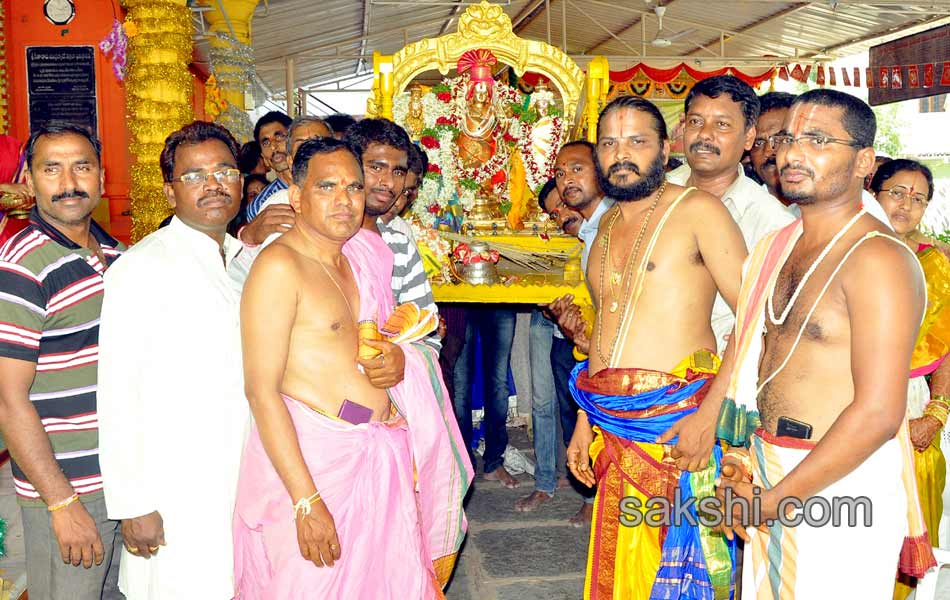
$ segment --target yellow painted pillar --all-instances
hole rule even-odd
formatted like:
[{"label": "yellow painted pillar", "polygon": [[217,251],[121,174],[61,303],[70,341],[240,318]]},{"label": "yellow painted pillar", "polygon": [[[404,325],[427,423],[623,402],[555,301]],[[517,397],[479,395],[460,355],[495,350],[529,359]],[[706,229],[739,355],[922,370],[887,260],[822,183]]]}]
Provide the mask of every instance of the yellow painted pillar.
[{"label": "yellow painted pillar", "polygon": [[[381,102],[379,109],[379,117],[393,121],[394,74],[393,55],[385,55],[379,57],[378,65],[379,71],[379,87]],[[376,63],[376,58],[374,54],[374,63]]]},{"label": "yellow painted pillar", "polygon": [[599,113],[605,103],[609,88],[609,66],[606,56],[595,56],[588,65],[587,76],[586,118],[587,122],[587,139],[592,143],[597,143],[597,129]]},{"label": "yellow painted pillar", "polygon": [[194,79],[188,69],[193,53],[193,27],[191,13],[185,0],[121,0],[127,10],[126,31],[129,36],[127,55],[128,65],[126,79],[129,130],[132,138],[130,150],[135,162],[131,169],[131,184],[132,242],[136,241],[155,230],[161,221],[171,212],[164,194],[159,160],[166,136],[193,120],[192,96]]},{"label": "yellow painted pillar", "polygon": [[[212,8],[203,14],[211,32],[229,37],[233,35],[239,42],[250,45],[252,31],[251,26],[252,18],[259,0],[199,0],[198,4]],[[215,65],[217,80],[225,99],[232,106],[239,110],[246,110],[245,87],[236,83],[245,81],[249,72],[246,67],[253,69],[253,65],[244,66],[232,63]],[[215,36],[210,36],[209,41],[212,51],[219,50],[227,52],[234,50],[228,40]]]}]

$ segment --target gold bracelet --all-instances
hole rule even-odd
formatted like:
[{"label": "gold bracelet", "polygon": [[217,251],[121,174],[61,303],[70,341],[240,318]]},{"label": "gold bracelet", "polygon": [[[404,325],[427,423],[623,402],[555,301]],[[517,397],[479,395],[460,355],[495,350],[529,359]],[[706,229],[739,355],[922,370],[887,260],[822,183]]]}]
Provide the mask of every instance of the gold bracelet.
[{"label": "gold bracelet", "polygon": [[939,402],[944,404],[950,407],[950,396],[942,395],[937,394],[931,397],[931,402]]},{"label": "gold bracelet", "polygon": [[72,495],[64,500],[48,506],[47,508],[49,512],[53,512],[59,510],[68,506],[79,499],[78,493],[73,493]]},{"label": "gold bracelet", "polygon": [[941,427],[946,424],[948,416],[950,413],[950,406],[948,406],[939,401],[930,400],[926,406],[923,413],[923,416],[929,416],[939,420]]}]

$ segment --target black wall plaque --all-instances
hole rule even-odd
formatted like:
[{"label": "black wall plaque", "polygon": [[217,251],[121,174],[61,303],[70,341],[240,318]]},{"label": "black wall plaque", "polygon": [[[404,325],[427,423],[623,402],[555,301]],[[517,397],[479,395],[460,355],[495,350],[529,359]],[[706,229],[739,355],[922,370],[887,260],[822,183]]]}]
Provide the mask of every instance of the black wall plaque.
[{"label": "black wall plaque", "polygon": [[30,130],[33,131],[51,121],[67,122],[87,128],[92,134],[97,134],[97,108],[95,58],[95,48],[91,46],[35,46],[26,48]]}]

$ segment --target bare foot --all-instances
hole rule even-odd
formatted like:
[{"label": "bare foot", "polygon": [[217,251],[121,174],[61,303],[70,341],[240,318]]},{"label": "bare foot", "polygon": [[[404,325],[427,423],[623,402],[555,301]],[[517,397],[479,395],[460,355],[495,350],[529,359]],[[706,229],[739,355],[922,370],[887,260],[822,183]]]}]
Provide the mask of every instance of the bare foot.
[{"label": "bare foot", "polygon": [[484,474],[484,479],[491,481],[500,481],[506,488],[513,489],[519,486],[519,482],[502,466],[499,466],[495,471]]},{"label": "bare foot", "polygon": [[515,502],[515,510],[518,512],[531,512],[535,510],[539,507],[553,498],[553,495],[540,491],[537,490]]},{"label": "bare foot", "polygon": [[571,486],[569,479],[565,476],[561,476],[558,480],[557,487],[560,489],[567,488]]},{"label": "bare foot", "polygon": [[569,519],[569,523],[572,527],[581,528],[589,525],[591,522],[593,510],[593,503],[583,503],[582,506],[576,514]]}]

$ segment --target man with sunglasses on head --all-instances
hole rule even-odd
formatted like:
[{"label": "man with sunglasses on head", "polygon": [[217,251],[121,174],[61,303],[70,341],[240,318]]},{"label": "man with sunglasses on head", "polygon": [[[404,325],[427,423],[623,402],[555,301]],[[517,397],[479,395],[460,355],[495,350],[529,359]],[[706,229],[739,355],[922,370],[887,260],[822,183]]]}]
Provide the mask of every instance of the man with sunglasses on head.
[{"label": "man with sunglasses on head", "polygon": [[238,257],[248,251],[225,231],[240,207],[242,177],[237,165],[238,145],[226,128],[198,120],[169,135],[160,158],[167,201],[176,214],[168,226],[142,239],[107,273],[101,323],[98,394],[103,477],[109,518],[121,520],[125,547],[119,576],[120,588],[130,600],[156,600],[188,598],[227,599],[233,597],[232,520],[242,449],[249,422],[242,369],[239,306],[245,272]]}]

